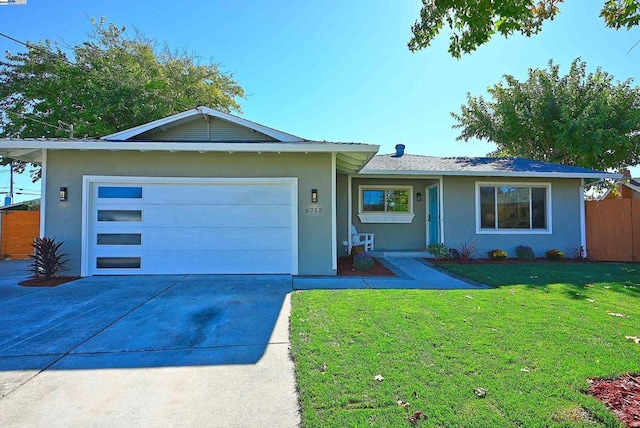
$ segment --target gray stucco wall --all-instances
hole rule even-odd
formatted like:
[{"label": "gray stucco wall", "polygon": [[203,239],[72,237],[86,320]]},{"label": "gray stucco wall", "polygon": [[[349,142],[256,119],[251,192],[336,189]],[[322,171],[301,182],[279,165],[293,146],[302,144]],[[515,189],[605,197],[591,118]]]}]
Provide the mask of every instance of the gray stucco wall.
[{"label": "gray stucco wall", "polygon": [[[426,245],[426,186],[437,183],[438,180],[418,179],[352,178],[352,221],[359,233],[375,233],[375,250],[405,250],[424,249]],[[359,185],[390,185],[413,186],[413,208],[415,216],[410,224],[383,223],[361,223],[358,217],[359,197],[358,189]],[[418,192],[423,196],[421,201],[415,200]]]},{"label": "gray stucco wall", "polygon": [[[533,248],[537,256],[543,256],[545,251],[554,248],[562,250],[569,256],[573,253],[573,249],[580,245],[581,230],[580,225],[580,199],[582,190],[579,179],[509,179],[490,177],[444,177],[443,181],[444,207],[444,243],[451,248],[456,248],[462,243],[469,242],[478,238],[478,257],[486,257],[486,252],[492,249],[502,249],[508,252],[509,257],[515,257],[515,248],[520,245],[527,245]],[[476,234],[475,203],[475,187],[477,181],[488,182],[534,182],[551,183],[552,234]]]},{"label": "gray stucco wall", "polygon": [[[331,186],[332,182],[331,153],[305,154],[207,153],[127,152],[58,150],[48,152],[46,171],[46,206],[45,235],[65,242],[64,251],[69,254],[68,275],[79,275],[81,263],[82,181],[84,175],[159,177],[298,177],[298,254],[299,274],[335,274],[332,257],[331,208]],[[68,187],[68,202],[60,202],[58,196],[60,186]],[[311,204],[311,191],[314,187],[319,191],[319,204]],[[306,214],[305,209],[312,206],[323,208],[322,213]]]}]

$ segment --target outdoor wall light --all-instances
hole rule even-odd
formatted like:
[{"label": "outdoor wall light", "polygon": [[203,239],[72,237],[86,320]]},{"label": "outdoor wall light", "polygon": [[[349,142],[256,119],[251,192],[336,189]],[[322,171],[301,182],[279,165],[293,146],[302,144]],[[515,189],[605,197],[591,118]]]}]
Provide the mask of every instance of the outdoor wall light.
[{"label": "outdoor wall light", "polygon": [[318,201],[318,190],[316,189],[312,189],[311,192],[311,202],[313,203],[317,203]]},{"label": "outdoor wall light", "polygon": [[421,201],[422,199],[422,195],[419,191],[416,195],[416,199],[417,201]]},{"label": "outdoor wall light", "polygon": [[60,187],[59,194],[59,200],[64,202],[67,201],[67,196],[68,194],[67,187]]}]

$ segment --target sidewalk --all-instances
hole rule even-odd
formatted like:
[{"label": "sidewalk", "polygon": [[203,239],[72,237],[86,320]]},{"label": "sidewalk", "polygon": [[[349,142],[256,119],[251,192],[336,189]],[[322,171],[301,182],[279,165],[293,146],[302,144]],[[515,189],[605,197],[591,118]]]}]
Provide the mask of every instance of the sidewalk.
[{"label": "sidewalk", "polygon": [[397,277],[339,277],[335,276],[313,277],[293,277],[293,290],[324,289],[452,289],[489,289],[489,286],[453,276],[438,269],[423,259],[410,257],[388,257],[376,258],[388,268],[398,275]]}]

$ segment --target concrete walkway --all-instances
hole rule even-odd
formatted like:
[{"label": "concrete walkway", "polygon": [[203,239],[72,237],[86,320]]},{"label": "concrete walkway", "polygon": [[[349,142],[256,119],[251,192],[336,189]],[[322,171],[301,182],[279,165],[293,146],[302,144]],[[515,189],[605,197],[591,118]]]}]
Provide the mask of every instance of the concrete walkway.
[{"label": "concrete walkway", "polygon": [[328,289],[443,289],[447,290],[462,289],[484,289],[492,287],[465,279],[458,278],[439,269],[420,258],[397,256],[398,257],[389,256],[377,259],[398,276],[392,277],[293,277],[293,290]]}]

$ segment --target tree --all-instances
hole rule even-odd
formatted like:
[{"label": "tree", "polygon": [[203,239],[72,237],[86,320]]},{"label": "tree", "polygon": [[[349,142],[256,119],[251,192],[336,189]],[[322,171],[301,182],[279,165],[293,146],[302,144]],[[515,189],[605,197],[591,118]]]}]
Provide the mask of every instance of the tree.
[{"label": "tree", "polygon": [[[446,25],[454,32],[450,39],[449,52],[454,58],[460,58],[462,54],[470,53],[488,41],[496,33],[507,37],[517,32],[528,37],[539,32],[546,20],[553,20],[560,10],[558,6],[564,0],[423,0],[419,18],[412,27],[413,36],[408,44],[409,50],[414,51],[427,47]],[[632,28],[640,23],[640,0],[606,0],[600,14],[608,27],[618,29],[623,27]]]},{"label": "tree", "polygon": [[550,59],[548,69],[529,69],[527,81],[521,82],[509,75],[503,76],[504,81],[488,89],[492,101],[467,94],[467,104],[462,106],[461,114],[451,113],[458,123],[453,127],[461,130],[461,135],[456,139],[467,141],[472,138],[487,140],[497,145],[497,150],[491,155],[520,157],[601,170],[611,168],[615,169],[640,163],[640,89],[631,86],[632,80],[614,83],[612,76],[598,68],[595,73],[586,73],[586,64],[578,58],[572,62],[569,74],[560,77],[559,68]]},{"label": "tree", "polygon": [[[87,40],[70,48],[71,55],[48,40],[37,43],[27,43],[27,51],[14,54],[7,51],[5,60],[0,62],[0,138],[52,137],[68,138],[72,124],[74,137],[95,137],[109,134],[145,123],[201,105],[206,105],[225,112],[240,111],[236,98],[244,97],[244,91],[233,78],[232,74],[222,72],[216,64],[199,65],[195,56],[172,51],[166,46],[157,50],[155,41],[138,34],[129,38],[125,33],[126,29],[110,24],[106,26],[104,18],[98,22],[92,19],[93,31]],[[24,170],[24,163],[15,163],[18,173]],[[11,161],[5,158],[0,160],[5,165]]]}]

